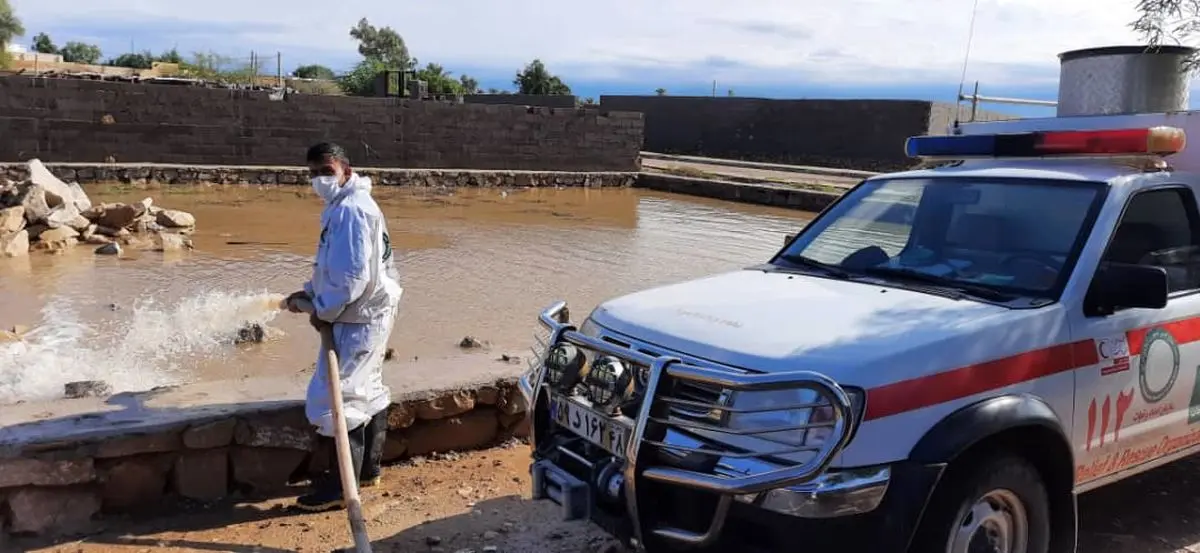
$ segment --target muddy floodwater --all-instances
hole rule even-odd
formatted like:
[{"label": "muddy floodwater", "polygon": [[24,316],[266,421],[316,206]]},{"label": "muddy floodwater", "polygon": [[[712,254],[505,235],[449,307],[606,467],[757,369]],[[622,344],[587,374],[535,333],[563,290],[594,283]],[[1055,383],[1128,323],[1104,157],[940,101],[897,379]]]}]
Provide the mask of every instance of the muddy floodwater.
[{"label": "muddy floodwater", "polygon": [[[119,257],[98,256],[82,244],[63,256],[34,253],[27,259],[0,259],[0,327],[26,325],[33,328],[22,344],[0,346],[0,403],[61,396],[65,381],[103,378],[118,390],[141,389],[164,384],[307,371],[315,357],[319,339],[301,317],[263,309],[266,294],[292,292],[308,277],[319,231],[320,201],[306,188],[213,187],[141,189],[90,187],[93,202],[137,201],[150,196],[158,206],[192,212],[198,221],[192,253],[128,252]],[[421,191],[375,188],[375,195],[387,216],[404,288],[400,319],[390,342],[400,358],[462,356],[458,342],[469,334],[490,345],[486,355],[526,355],[538,310],[557,298],[567,300],[578,318],[601,301],[624,293],[765,261],[781,244],[785,234],[798,230],[813,214],[630,190],[582,190],[578,189]],[[265,343],[231,344],[242,321],[263,323],[269,330]]]}]

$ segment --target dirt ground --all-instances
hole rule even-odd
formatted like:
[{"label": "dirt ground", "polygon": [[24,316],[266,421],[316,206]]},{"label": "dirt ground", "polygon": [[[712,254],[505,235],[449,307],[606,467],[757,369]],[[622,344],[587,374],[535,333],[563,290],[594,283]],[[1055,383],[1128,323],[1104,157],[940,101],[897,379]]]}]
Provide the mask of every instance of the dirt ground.
[{"label": "dirt ground", "polygon": [[[529,501],[529,446],[514,444],[491,450],[410,462],[387,469],[382,486],[363,490],[366,517],[375,552],[516,553],[591,553],[605,550],[610,542],[597,530],[584,523],[560,522],[554,504]],[[352,546],[344,512],[302,514],[286,510],[292,496],[267,500],[242,500],[205,508],[174,505],[162,507],[169,513],[156,517],[106,518],[106,528],[82,540],[51,542],[11,541],[3,550],[67,553],[175,551],[184,552],[325,553]],[[1080,497],[1081,521],[1080,553],[1200,553],[1200,487],[1193,478],[1200,466],[1199,459],[1190,459]]]}]

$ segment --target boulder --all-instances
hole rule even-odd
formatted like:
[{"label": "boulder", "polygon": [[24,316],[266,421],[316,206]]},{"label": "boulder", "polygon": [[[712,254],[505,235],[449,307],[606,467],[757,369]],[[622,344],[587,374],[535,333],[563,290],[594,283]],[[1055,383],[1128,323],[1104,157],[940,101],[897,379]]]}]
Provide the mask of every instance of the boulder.
[{"label": "boulder", "polygon": [[66,203],[75,204],[75,194],[69,186],[58,178],[37,159],[29,161],[29,180],[44,189],[46,194],[46,200],[50,207],[57,207]]},{"label": "boulder", "polygon": [[52,210],[43,220],[46,225],[52,228],[67,227],[79,230],[85,229],[90,225],[90,221],[83,217],[73,204],[65,204]]},{"label": "boulder", "polygon": [[96,213],[98,208],[98,216],[91,220],[101,227],[106,227],[112,229],[123,229],[133,224],[145,211],[145,206],[142,204],[104,204],[88,213]]},{"label": "boulder", "polygon": [[408,447],[408,441],[402,432],[388,432],[386,440],[383,447],[382,458],[382,462],[391,462],[400,459],[407,453]]},{"label": "boulder", "polygon": [[31,224],[44,222],[46,218],[51,214],[52,206],[48,203],[47,194],[44,188],[35,184],[27,184],[23,191],[19,193],[20,197],[19,205],[24,208],[24,215],[27,222]]},{"label": "boulder", "polygon": [[186,249],[190,249],[191,241],[182,236],[177,234],[162,232],[155,234],[154,241],[155,249],[162,252],[179,251]]},{"label": "boulder", "polygon": [[74,246],[78,241],[78,232],[68,227],[59,227],[57,228],[50,228],[43,231],[38,235],[38,242],[37,246],[42,249],[51,250],[60,250]]},{"label": "boulder", "polygon": [[76,399],[88,397],[105,397],[111,395],[112,391],[111,386],[107,383],[101,380],[89,380],[87,381],[68,382],[64,386],[64,396],[69,399]]},{"label": "boulder", "polygon": [[76,209],[82,212],[91,208],[92,204],[85,192],[79,184],[73,182],[66,185],[71,191]]},{"label": "boulder", "polygon": [[454,391],[429,400],[422,401],[416,404],[416,416],[421,419],[432,420],[455,416],[472,410],[475,406],[475,399],[469,391]]},{"label": "boulder", "polygon": [[56,460],[45,460],[33,458],[11,458],[0,460],[0,488],[7,488],[25,486],[63,486],[92,482],[96,477],[93,460],[89,458]]},{"label": "boulder", "polygon": [[174,462],[173,455],[158,454],[121,459],[104,471],[102,478],[102,498],[105,509],[124,510],[138,508],[152,508],[158,506],[166,490],[167,474]]},{"label": "boulder", "polygon": [[180,449],[181,443],[180,431],[167,431],[161,433],[138,435],[132,435],[124,437],[106,440],[98,444],[97,450],[94,456],[98,459],[107,458],[116,458],[149,453],[171,452]]},{"label": "boulder", "polygon": [[407,431],[408,446],[407,454],[411,456],[427,455],[436,452],[459,451],[476,449],[493,443],[498,435],[498,422],[493,411],[477,410],[464,415],[415,425]]},{"label": "boulder", "polygon": [[195,226],[196,222],[193,215],[189,213],[177,210],[164,210],[157,213],[155,220],[160,225],[167,228],[183,228]]},{"label": "boulder", "polygon": [[234,432],[235,441],[238,445],[258,447],[285,448],[307,451],[311,451],[316,441],[316,435],[302,408],[297,408],[240,420]]},{"label": "boulder", "polygon": [[212,502],[222,498],[228,493],[229,473],[229,454],[226,448],[191,450],[181,454],[176,461],[173,476],[174,489],[180,496],[203,502]]},{"label": "boulder", "polygon": [[238,420],[230,418],[196,425],[189,428],[184,432],[182,437],[185,447],[193,449],[204,449],[224,447],[229,445],[232,441]]},{"label": "boulder", "polygon": [[233,481],[248,488],[255,493],[267,493],[278,492],[286,489],[291,476],[305,459],[308,453],[297,449],[253,447],[235,447],[230,451],[231,464],[233,468]]},{"label": "boulder", "polygon": [[17,489],[8,498],[8,506],[11,514],[10,530],[15,533],[49,534],[70,533],[86,530],[91,526],[93,516],[100,510],[100,499],[94,491],[88,488],[72,487],[40,488],[40,487]]},{"label": "boulder", "polygon": [[416,418],[416,411],[414,407],[407,403],[393,404],[389,406],[388,415],[388,428],[392,430],[404,429],[412,425]]},{"label": "boulder", "polygon": [[25,218],[25,210],[23,206],[16,206],[7,208],[0,209],[0,234],[11,233],[15,233],[23,229],[26,223]]},{"label": "boulder", "polygon": [[101,244],[94,250],[94,254],[99,255],[120,255],[122,251],[120,245],[103,236],[98,235],[94,235],[88,238],[87,242],[91,244]]},{"label": "boulder", "polygon": [[27,256],[30,248],[29,234],[27,230],[21,230],[14,233],[0,233],[0,257],[7,258],[22,257]]}]

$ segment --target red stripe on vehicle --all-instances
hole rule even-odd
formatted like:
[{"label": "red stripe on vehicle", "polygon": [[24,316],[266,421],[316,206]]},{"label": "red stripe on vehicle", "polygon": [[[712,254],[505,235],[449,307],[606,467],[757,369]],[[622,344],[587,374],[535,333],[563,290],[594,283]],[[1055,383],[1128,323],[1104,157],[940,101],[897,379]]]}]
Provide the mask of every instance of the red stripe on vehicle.
[{"label": "red stripe on vehicle", "polygon": [[[1063,372],[1097,364],[1099,359],[1094,340],[1089,339],[1048,347],[995,360],[967,366],[869,389],[864,420],[873,420],[935,405],[1002,388]],[[1146,335],[1152,328],[1165,328],[1179,345],[1200,341],[1200,318],[1190,318],[1132,330],[1127,333],[1130,355],[1139,355]]]},{"label": "red stripe on vehicle", "polygon": [[974,395],[1097,363],[1098,357],[1093,340],[1089,339],[1031,351],[999,359],[873,388],[867,391],[865,421],[882,418]]}]

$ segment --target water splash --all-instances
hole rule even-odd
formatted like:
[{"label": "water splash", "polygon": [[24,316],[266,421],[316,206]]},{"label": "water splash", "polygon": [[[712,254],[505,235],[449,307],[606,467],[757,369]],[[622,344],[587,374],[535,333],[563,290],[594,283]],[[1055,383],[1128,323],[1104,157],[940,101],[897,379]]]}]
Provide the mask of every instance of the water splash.
[{"label": "water splash", "polygon": [[267,325],[276,317],[282,296],[266,293],[207,292],[185,298],[172,305],[163,305],[152,299],[142,300],[121,314],[129,313],[117,321],[88,325],[74,306],[63,300],[52,300],[42,310],[42,321],[18,342],[0,343],[0,404],[62,397],[64,383],[83,380],[104,380],[116,391],[139,390],[180,382],[188,377],[189,369],[197,360],[229,355],[236,350],[231,346],[239,329],[246,324]]}]

